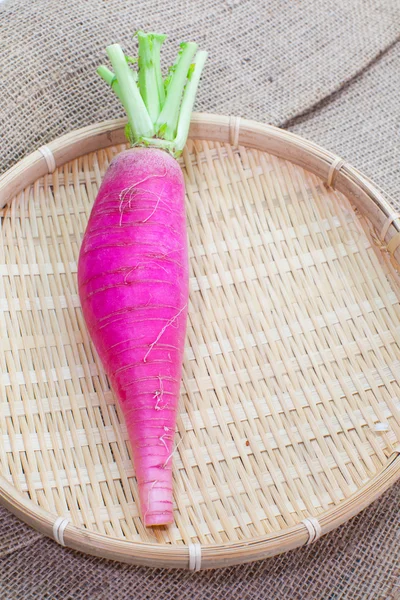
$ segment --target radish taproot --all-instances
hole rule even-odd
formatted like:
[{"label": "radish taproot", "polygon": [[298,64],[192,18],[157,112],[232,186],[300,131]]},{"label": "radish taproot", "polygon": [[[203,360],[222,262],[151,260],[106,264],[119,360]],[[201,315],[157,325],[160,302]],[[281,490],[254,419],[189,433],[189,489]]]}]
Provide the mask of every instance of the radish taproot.
[{"label": "radish taproot", "polygon": [[138,32],[138,72],[129,64],[133,62],[117,43],[109,46],[107,52],[113,71],[104,66],[99,67],[98,73],[111,87],[123,104],[128,118],[126,134],[132,147],[116,156],[107,170],[94,203],[81,246],[78,264],[78,289],[86,325],[125,417],[138,485],[140,507],[145,526],[164,525],[173,522],[172,460],[188,308],[188,261],[184,180],[177,158],[182,152],[188,134],[191,114],[200,77],[207,55],[193,43],[182,44],[177,58],[164,81],[160,69],[160,47],[166,37],[158,34]]}]

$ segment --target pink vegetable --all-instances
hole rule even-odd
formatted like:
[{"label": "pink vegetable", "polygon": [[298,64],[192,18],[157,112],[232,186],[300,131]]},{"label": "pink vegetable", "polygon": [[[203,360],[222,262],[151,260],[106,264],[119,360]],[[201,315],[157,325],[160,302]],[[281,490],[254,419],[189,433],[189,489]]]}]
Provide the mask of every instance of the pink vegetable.
[{"label": "pink vegetable", "polygon": [[165,82],[161,78],[159,52],[164,36],[139,32],[139,90],[135,73],[118,45],[108,46],[107,51],[115,71],[115,75],[105,67],[99,67],[99,73],[112,86],[124,105],[128,116],[127,134],[134,147],[118,155],[109,166],[94,204],[81,247],[78,266],[78,286],[83,312],[87,327],[124,414],[131,444],[143,520],[146,526],[173,523],[172,460],[188,307],[188,258],[184,201],[185,195],[183,176],[176,158],[181,152],[186,140],[195,95],[206,54],[200,51],[192,64],[197,45],[184,44],[176,62]]}]

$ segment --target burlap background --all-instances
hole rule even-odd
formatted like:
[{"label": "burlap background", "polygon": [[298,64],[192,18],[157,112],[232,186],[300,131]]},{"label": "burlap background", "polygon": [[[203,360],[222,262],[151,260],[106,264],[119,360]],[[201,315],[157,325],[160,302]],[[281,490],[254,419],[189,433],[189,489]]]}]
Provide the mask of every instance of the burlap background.
[{"label": "burlap background", "polygon": [[[400,180],[400,103],[399,99],[400,77],[400,6],[397,0],[308,0],[301,2],[246,0],[178,0],[167,5],[157,0],[138,2],[110,0],[71,0],[67,3],[54,0],[8,0],[0,6],[0,170],[5,169],[32,149],[70,129],[121,114],[119,109],[93,71],[104,56],[104,45],[117,40],[130,47],[129,34],[139,27],[167,31],[175,44],[182,39],[195,39],[211,52],[198,103],[199,109],[258,119],[285,126],[337,152],[371,176],[397,199]],[[198,598],[233,599],[381,600],[400,598],[399,502],[400,483],[358,517],[310,547],[255,564],[197,574],[130,567],[88,557],[60,547],[32,530],[0,508],[0,597],[6,599],[108,599],[149,598],[193,600]],[[174,51],[172,41],[166,54]]]},{"label": "burlap background", "polygon": [[350,84],[346,84],[336,93],[324,100],[311,111],[307,111],[285,122],[283,126],[336,152],[368,175],[396,200],[400,201],[400,100],[399,96],[400,72],[400,41],[392,46],[371,64],[368,69],[357,75]]},{"label": "burlap background", "polygon": [[279,124],[312,106],[359,73],[400,36],[400,6],[398,0],[267,0],[174,0],[170,2],[163,0],[69,0],[65,2],[58,0],[8,0],[0,6],[1,67],[0,72],[0,131],[6,142],[2,146],[0,170],[9,166],[28,151],[74,128],[122,114],[117,102],[95,72],[95,67],[106,59],[104,46],[116,40],[133,50],[132,33],[139,28],[168,32],[170,39],[163,50],[166,60],[175,54],[179,41],[192,38],[209,51],[209,58],[198,98],[198,109],[242,116]]}]

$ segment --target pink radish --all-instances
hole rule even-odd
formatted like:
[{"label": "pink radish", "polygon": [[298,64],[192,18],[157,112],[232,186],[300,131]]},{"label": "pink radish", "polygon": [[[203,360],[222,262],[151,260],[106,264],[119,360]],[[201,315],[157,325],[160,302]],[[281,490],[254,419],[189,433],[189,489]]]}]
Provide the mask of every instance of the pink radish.
[{"label": "pink radish", "polygon": [[172,460],[188,307],[188,267],[187,238],[184,201],[185,193],[183,176],[177,160],[186,142],[193,105],[206,53],[198,51],[195,43],[182,44],[180,53],[167,78],[163,81],[160,68],[160,48],[165,36],[139,32],[139,75],[128,65],[131,60],[116,43],[106,49],[116,74],[101,66],[98,72],[111,86],[122,102],[128,116],[127,136],[134,147],[118,155],[109,166],[93,206],[80,251],[78,270],[79,293],[86,325],[125,417],[131,445],[143,520],[146,526],[173,523]]}]

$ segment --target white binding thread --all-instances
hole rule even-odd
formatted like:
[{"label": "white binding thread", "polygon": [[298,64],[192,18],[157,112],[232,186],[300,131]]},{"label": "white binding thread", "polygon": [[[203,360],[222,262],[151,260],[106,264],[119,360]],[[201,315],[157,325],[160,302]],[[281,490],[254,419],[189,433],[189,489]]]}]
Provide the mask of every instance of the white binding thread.
[{"label": "white binding thread", "polygon": [[383,242],[384,241],[390,226],[394,221],[399,220],[400,220],[400,213],[392,213],[385,222],[383,226],[381,231],[380,238]]},{"label": "white binding thread", "polygon": [[54,172],[56,168],[56,164],[54,156],[51,150],[48,146],[44,145],[40,147],[39,146],[38,150],[42,155],[44,158],[47,165],[49,175],[50,174]]},{"label": "white binding thread", "polygon": [[191,543],[188,545],[189,555],[189,570],[196,571],[200,571],[201,567],[201,545],[198,543]]},{"label": "white binding thread", "polygon": [[334,187],[334,183],[336,179],[336,177],[340,169],[344,166],[345,162],[346,161],[339,157],[336,157],[333,161],[330,166],[326,183],[327,187],[332,188]]},{"label": "white binding thread", "polygon": [[55,521],[53,525],[53,536],[55,541],[62,546],[65,546],[64,537],[64,532],[67,526],[70,522],[70,518],[58,517]]},{"label": "white binding thread", "polygon": [[236,117],[231,115],[230,117],[229,124],[229,140],[231,145],[235,148],[237,147],[239,142],[240,126],[241,119],[240,117]]},{"label": "white binding thread", "polygon": [[310,517],[303,520],[302,523],[307,529],[309,534],[309,538],[306,545],[312,544],[314,542],[321,536],[322,530],[320,525],[317,519],[313,517]]}]

